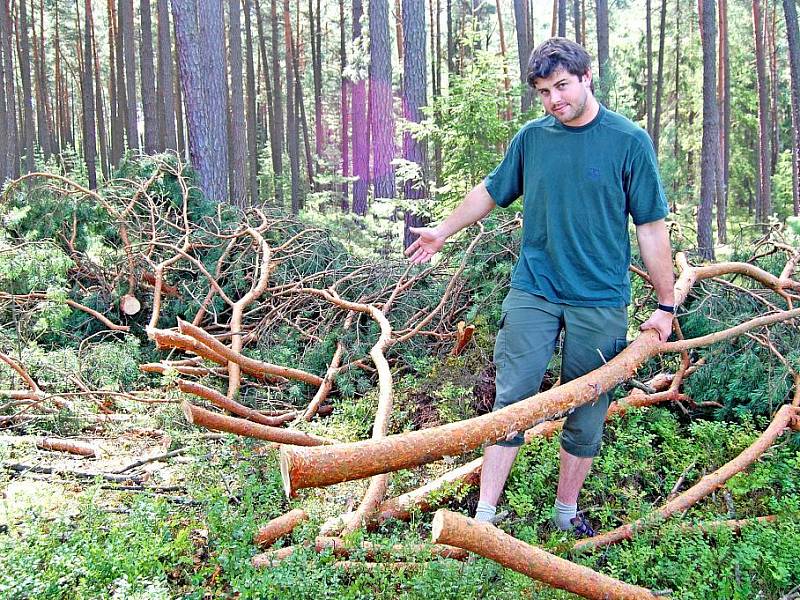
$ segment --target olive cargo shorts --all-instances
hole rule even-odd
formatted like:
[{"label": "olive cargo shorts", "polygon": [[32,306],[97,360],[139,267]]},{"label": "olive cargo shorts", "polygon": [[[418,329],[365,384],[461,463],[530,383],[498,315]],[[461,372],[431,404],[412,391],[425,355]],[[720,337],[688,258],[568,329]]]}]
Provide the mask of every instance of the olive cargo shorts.
[{"label": "olive cargo shorts", "polygon": [[[604,358],[609,361],[626,347],[627,307],[582,307],[552,303],[540,296],[512,288],[503,302],[501,324],[496,340],[494,355],[496,370],[496,398],[493,410],[498,410],[537,393],[549,361],[553,354],[560,331],[564,329],[561,375],[562,384],[575,379],[601,366]],[[610,391],[601,395],[595,402],[582,405],[568,414],[561,437],[561,447],[575,457],[595,457],[600,451],[604,423],[609,403]],[[500,446],[520,446],[525,440],[520,432],[511,439],[498,442]]]}]

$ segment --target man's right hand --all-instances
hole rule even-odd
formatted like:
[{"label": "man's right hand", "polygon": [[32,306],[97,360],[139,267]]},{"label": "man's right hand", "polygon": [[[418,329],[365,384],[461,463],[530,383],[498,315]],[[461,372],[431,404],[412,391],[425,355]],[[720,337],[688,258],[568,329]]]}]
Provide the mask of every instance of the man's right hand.
[{"label": "man's right hand", "polygon": [[410,261],[415,264],[420,264],[429,261],[444,245],[446,237],[439,232],[437,228],[421,227],[412,227],[408,230],[419,237],[406,249],[405,255],[409,257]]}]

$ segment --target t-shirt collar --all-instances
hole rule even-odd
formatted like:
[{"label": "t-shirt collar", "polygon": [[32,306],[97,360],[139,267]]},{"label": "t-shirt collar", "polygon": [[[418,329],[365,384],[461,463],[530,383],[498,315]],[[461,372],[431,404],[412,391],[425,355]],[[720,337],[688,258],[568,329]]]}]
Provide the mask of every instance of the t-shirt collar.
[{"label": "t-shirt collar", "polygon": [[580,126],[568,126],[555,119],[556,122],[562,129],[571,133],[578,133],[586,131],[598,125],[602,120],[607,110],[602,104],[598,103],[599,109],[597,115],[590,122]]}]

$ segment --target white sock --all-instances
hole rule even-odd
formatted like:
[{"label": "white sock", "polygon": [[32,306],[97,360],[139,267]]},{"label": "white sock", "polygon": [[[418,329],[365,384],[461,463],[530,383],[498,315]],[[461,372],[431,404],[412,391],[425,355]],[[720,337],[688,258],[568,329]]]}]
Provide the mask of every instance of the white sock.
[{"label": "white sock", "polygon": [[562,530],[568,530],[572,528],[571,520],[577,516],[577,504],[573,504],[571,505],[563,503],[556,498],[554,508],[554,522],[557,527]]},{"label": "white sock", "polygon": [[488,503],[483,501],[479,501],[476,510],[475,516],[475,520],[482,522],[488,522],[495,516],[496,512],[496,507]]}]

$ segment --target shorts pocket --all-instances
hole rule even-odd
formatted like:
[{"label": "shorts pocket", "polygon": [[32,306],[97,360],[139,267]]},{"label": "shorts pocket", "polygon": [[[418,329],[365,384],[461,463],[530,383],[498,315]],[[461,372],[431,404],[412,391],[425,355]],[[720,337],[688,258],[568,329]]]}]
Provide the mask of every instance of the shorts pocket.
[{"label": "shorts pocket", "polygon": [[628,343],[627,338],[616,338],[614,342],[614,354],[615,356],[621,352],[627,347]]}]

